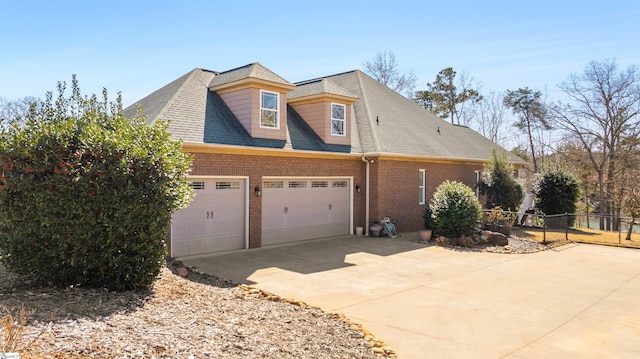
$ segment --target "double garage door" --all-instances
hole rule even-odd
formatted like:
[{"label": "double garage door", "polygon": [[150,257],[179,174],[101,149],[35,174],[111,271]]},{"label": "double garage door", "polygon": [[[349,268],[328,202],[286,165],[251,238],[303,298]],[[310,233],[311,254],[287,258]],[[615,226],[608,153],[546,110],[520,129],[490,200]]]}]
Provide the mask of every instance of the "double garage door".
[{"label": "double garage door", "polygon": [[262,223],[262,246],[319,238],[342,235],[350,233],[350,212],[350,179],[333,179],[313,178],[311,179],[268,179],[263,181]]},{"label": "double garage door", "polygon": [[[315,178],[305,179],[296,178],[284,179],[263,179],[262,186],[262,246],[349,234],[351,226],[351,216],[350,179]],[[248,207],[247,195],[255,195],[248,190],[247,179],[221,179],[199,179],[192,182],[195,193],[195,197],[187,208],[175,212],[172,218],[171,235],[171,256],[176,257],[194,255],[246,248],[246,241],[248,234]]]}]

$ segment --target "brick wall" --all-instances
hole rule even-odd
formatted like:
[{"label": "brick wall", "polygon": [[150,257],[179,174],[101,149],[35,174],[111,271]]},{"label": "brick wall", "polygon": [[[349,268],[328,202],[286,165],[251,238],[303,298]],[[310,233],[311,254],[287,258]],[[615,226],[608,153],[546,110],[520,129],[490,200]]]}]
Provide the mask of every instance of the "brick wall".
[{"label": "brick wall", "polygon": [[376,161],[374,165],[378,179],[377,183],[372,183],[372,191],[376,193],[372,197],[371,221],[378,220],[386,216],[395,221],[399,232],[415,231],[423,228],[422,217],[426,204],[419,204],[419,170],[424,168],[426,181],[425,185],[426,203],[430,200],[438,185],[447,180],[454,180],[464,183],[475,190],[475,175],[474,171],[483,169],[481,165],[456,164],[441,164],[421,162],[410,162],[383,160]]},{"label": "brick wall", "polygon": [[[192,175],[231,176],[249,176],[249,232],[250,230],[249,241],[250,248],[261,247],[262,217],[262,197],[255,197],[253,189],[257,186],[262,187],[262,176],[320,177],[353,177],[353,185],[360,185],[364,190],[365,174],[364,163],[358,159],[323,159],[241,155],[197,153],[194,158]],[[358,193],[354,191],[354,227],[365,226],[364,220],[365,191]]]},{"label": "brick wall", "polygon": [[428,203],[437,186],[446,180],[455,180],[466,184],[475,190],[475,176],[474,171],[483,169],[481,165],[458,164],[444,164],[376,159],[370,165],[370,224],[365,224],[365,200],[366,192],[365,165],[360,158],[333,159],[315,158],[278,157],[254,155],[243,155],[196,153],[194,158],[192,175],[226,176],[249,176],[249,196],[249,248],[261,247],[262,215],[262,198],[254,195],[254,188],[262,185],[262,176],[305,177],[353,177],[353,186],[358,185],[362,188],[360,193],[354,192],[354,227],[367,227],[374,221],[387,216],[396,221],[398,232],[407,232],[422,229],[423,225],[422,217],[425,204],[419,204],[419,170],[424,168],[426,177],[426,199]]}]

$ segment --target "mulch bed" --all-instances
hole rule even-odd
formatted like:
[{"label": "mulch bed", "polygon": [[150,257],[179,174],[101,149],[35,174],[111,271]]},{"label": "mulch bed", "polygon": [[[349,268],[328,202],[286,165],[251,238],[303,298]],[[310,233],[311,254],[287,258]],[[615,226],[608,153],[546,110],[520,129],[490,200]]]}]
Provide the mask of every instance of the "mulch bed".
[{"label": "mulch bed", "polygon": [[[19,350],[22,358],[284,358],[372,358],[395,357],[393,351],[357,324],[353,324],[340,315],[327,313],[303,303],[282,299],[276,296],[209,275],[192,271],[174,262],[162,270],[160,277],[151,290],[138,292],[115,292],[97,289],[77,288],[37,288],[25,277],[8,273],[0,265],[0,317],[10,310],[15,314],[22,305],[28,314],[21,341],[14,350]],[[0,328],[0,350],[2,347],[6,328]]]}]

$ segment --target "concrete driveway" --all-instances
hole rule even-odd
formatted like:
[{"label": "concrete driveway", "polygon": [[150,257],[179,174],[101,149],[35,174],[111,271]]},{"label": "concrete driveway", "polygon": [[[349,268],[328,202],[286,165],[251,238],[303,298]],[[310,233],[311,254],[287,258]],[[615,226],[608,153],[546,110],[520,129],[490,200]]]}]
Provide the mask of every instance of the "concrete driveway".
[{"label": "concrete driveway", "polygon": [[362,325],[393,348],[401,359],[426,358],[640,358],[640,250],[580,244],[532,254],[511,255],[459,251],[420,244],[413,233],[395,239],[348,236],[198,258],[182,259],[184,263],[239,283],[244,283],[278,295],[297,299],[331,312],[341,313]]}]

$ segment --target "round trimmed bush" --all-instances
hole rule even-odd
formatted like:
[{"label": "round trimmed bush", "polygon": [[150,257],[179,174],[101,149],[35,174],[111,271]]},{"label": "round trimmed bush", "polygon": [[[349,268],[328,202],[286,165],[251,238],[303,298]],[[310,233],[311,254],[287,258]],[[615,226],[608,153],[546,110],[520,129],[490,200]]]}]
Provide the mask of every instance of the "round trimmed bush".
[{"label": "round trimmed bush", "polygon": [[477,199],[473,190],[468,186],[462,183],[453,181],[446,181],[438,186],[429,205],[433,213],[434,221],[434,231],[438,236],[453,237],[459,237],[463,235],[471,235],[481,214],[481,206]]},{"label": "round trimmed bush", "polygon": [[0,136],[0,258],[9,270],[31,276],[44,284],[61,286],[76,285],[107,288],[114,290],[145,289],[153,283],[164,263],[165,239],[169,229],[171,212],[188,204],[192,192],[186,177],[191,161],[182,151],[180,142],[170,140],[166,122],[147,125],[142,117],[130,120],[123,117],[119,97],[116,102],[108,102],[105,89],[104,101],[80,96],[74,76],[72,97],[64,97],[64,84],[58,85],[59,96],[54,104],[49,93],[43,108],[33,107],[23,124],[2,130]]}]

